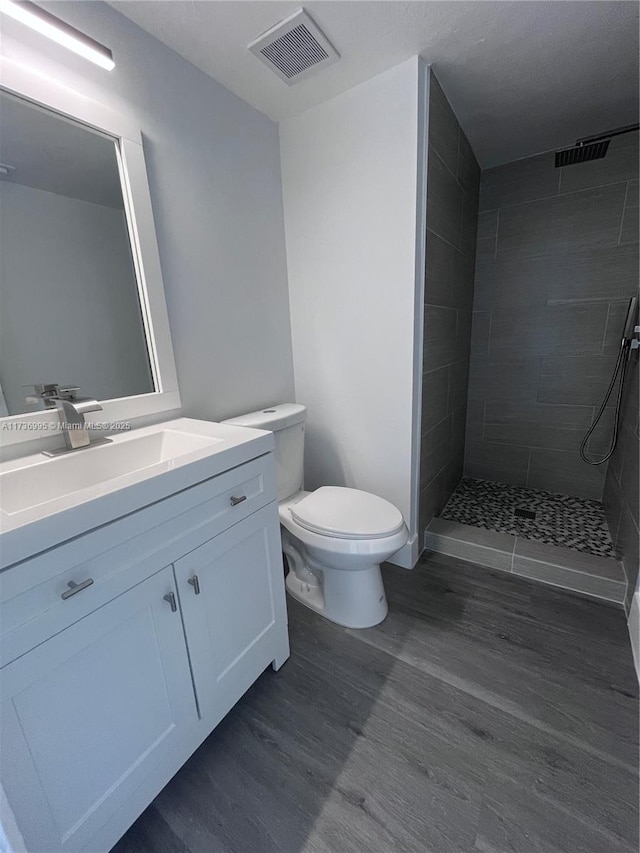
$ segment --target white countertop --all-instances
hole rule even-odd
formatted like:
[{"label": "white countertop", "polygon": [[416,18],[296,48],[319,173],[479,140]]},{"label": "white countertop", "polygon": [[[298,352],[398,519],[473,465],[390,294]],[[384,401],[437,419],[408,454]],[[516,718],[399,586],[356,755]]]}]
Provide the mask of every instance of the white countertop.
[{"label": "white countertop", "polygon": [[[58,544],[144,507],[271,451],[274,446],[273,434],[266,431],[185,418],[180,418],[114,436],[111,443],[83,449],[53,458],[38,453],[0,464],[0,569],[4,569]],[[159,433],[163,433],[165,440],[163,445]]]}]

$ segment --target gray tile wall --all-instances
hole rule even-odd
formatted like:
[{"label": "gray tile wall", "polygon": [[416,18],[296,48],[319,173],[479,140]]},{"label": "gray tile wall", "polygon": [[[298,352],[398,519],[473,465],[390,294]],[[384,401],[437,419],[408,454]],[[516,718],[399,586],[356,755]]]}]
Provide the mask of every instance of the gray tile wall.
[{"label": "gray tile wall", "polygon": [[429,112],[429,144],[427,182],[427,215],[421,451],[420,487],[420,532],[421,540],[431,518],[441,510],[461,478],[463,469],[468,378],[480,170],[469,144],[433,72],[431,72]]},{"label": "gray tile wall", "polygon": [[[465,475],[595,499],[601,499],[607,466],[591,467],[580,460],[578,448],[608,385],[615,361],[627,303],[638,287],[638,133],[613,138],[605,159],[556,170],[552,152],[483,171],[480,192],[472,342],[466,434]],[[589,450],[598,455],[606,446],[612,419],[608,410],[604,424],[593,434]]]},{"label": "gray tile wall", "polygon": [[640,508],[639,501],[640,461],[639,392],[640,372],[638,362],[638,351],[631,354],[625,385],[625,396],[623,401],[621,426],[618,443],[609,464],[605,482],[603,502],[617,555],[623,565],[628,584],[625,605],[628,614],[632,597],[637,586],[640,560]]}]

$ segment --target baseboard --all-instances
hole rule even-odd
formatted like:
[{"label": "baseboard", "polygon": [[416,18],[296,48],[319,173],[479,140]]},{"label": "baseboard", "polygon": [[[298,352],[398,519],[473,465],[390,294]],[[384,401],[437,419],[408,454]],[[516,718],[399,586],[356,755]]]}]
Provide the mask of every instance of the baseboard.
[{"label": "baseboard", "polygon": [[628,626],[635,667],[639,683],[640,681],[640,592],[636,592],[632,599],[628,621]]},{"label": "baseboard", "polygon": [[417,562],[423,549],[419,540],[419,536],[415,533],[405,545],[390,558],[387,562],[391,563],[400,567],[408,569],[413,569]]}]

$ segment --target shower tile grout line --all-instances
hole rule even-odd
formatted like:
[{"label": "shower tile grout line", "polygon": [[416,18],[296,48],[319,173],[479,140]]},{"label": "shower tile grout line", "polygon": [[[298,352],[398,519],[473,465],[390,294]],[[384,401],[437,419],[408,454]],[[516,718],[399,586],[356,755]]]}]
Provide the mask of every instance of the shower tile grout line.
[{"label": "shower tile grout line", "polygon": [[620,225],[618,237],[618,245],[621,245],[622,235],[626,210],[627,201],[628,197],[630,180],[627,180],[626,184],[625,195],[622,207],[622,212]]},{"label": "shower tile grout line", "polygon": [[560,298],[554,299],[548,299],[545,304],[546,306],[553,307],[560,305],[575,305],[608,303],[612,304],[621,303],[625,303],[628,301],[626,297],[613,297],[607,296],[595,297],[577,297],[564,299]]},{"label": "shower tile grout line", "polygon": [[600,356],[604,356],[605,352],[605,348],[609,326],[611,310],[611,302],[609,301],[607,305],[607,312],[604,327]]},{"label": "shower tile grout line", "polygon": [[459,247],[452,243],[439,233],[431,228],[427,228],[425,232],[430,233],[439,238],[443,242],[450,247],[460,255],[464,254]]},{"label": "shower tile grout line", "polygon": [[[538,198],[533,198],[508,204],[500,205],[504,208],[511,208],[559,198],[564,198],[571,195],[577,195],[582,193],[591,192],[598,189],[604,189],[622,184],[628,185],[629,181],[628,178],[604,184],[600,184],[579,189],[569,190],[562,193],[556,193]],[[485,213],[496,208],[492,207],[484,210],[479,210],[478,213]]]}]

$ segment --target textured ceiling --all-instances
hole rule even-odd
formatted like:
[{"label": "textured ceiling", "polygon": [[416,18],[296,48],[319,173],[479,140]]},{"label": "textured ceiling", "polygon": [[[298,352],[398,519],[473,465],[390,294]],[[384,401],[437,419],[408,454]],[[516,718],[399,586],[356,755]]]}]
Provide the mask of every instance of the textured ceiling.
[{"label": "textured ceiling", "polygon": [[114,0],[109,4],[275,121],[295,115],[417,54],[432,64],[483,168],[573,143],[576,138],[638,121],[638,2],[547,0],[543,2],[436,2],[385,2],[317,0],[303,4],[341,54],[340,62],[290,88],[273,75],[247,50],[246,45],[268,28],[302,6],[298,3],[248,0],[181,2],[146,0]]}]

